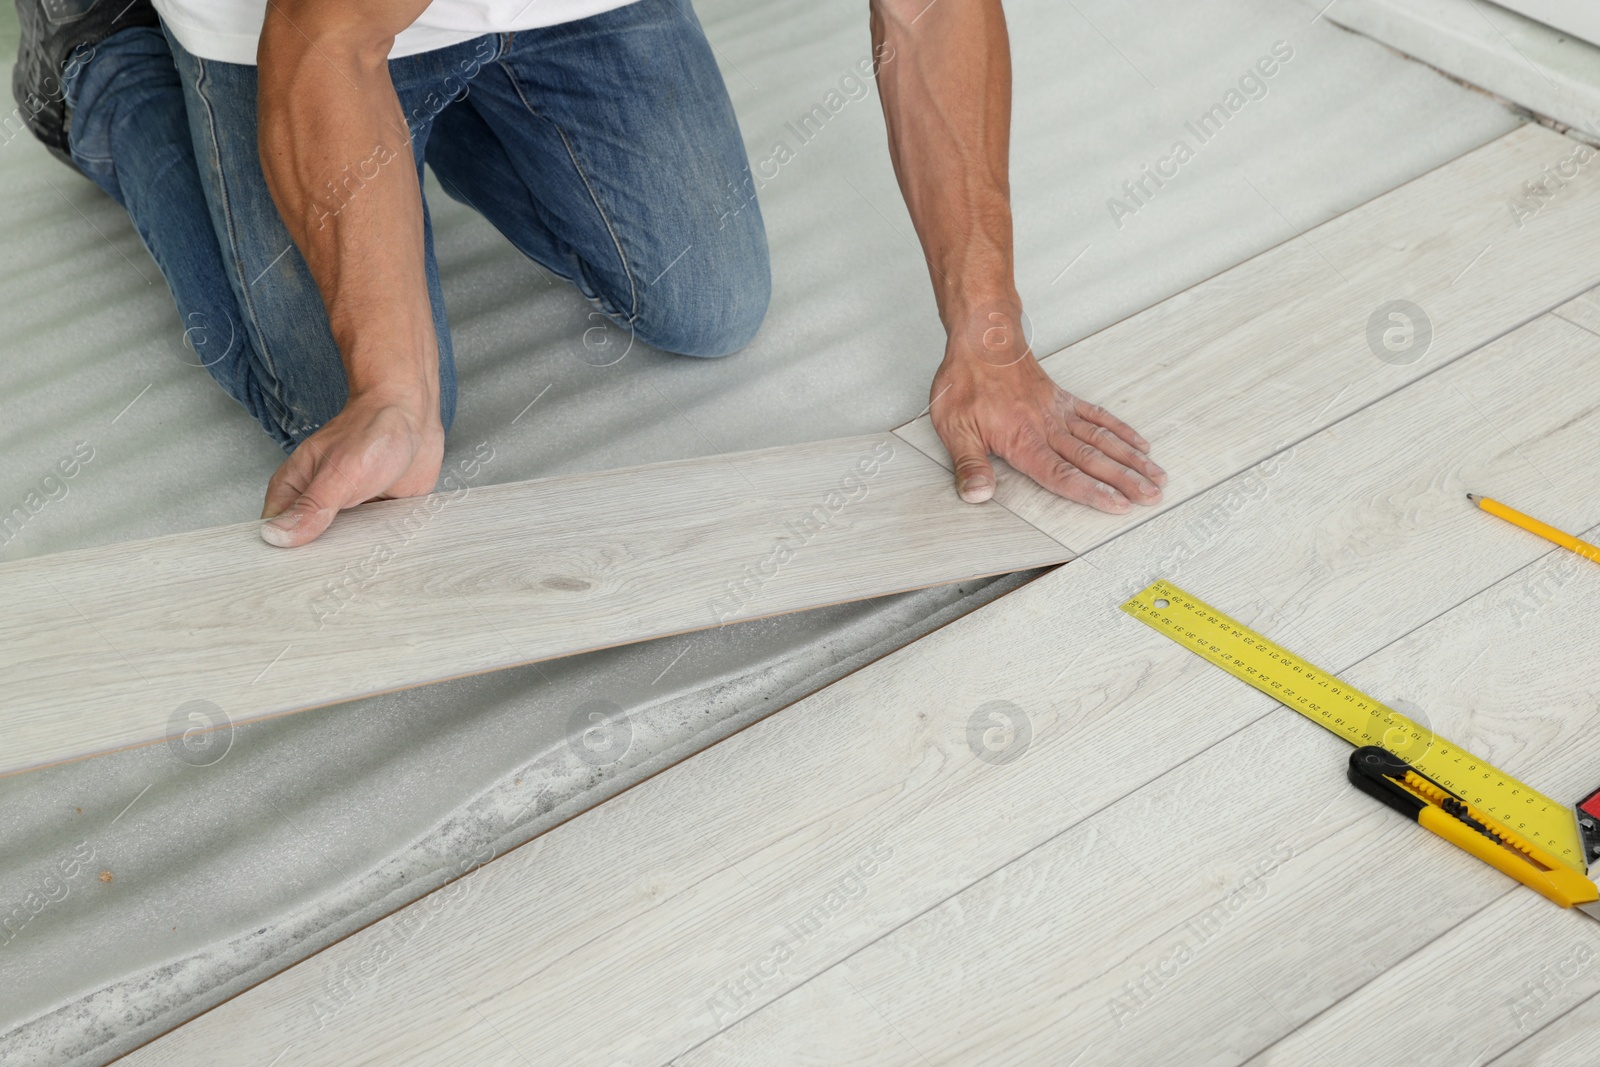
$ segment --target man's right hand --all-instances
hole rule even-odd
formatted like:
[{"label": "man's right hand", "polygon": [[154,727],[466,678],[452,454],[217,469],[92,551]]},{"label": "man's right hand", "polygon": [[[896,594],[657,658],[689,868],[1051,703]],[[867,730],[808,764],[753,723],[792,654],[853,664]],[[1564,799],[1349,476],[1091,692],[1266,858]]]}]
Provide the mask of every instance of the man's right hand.
[{"label": "man's right hand", "polygon": [[327,528],[339,511],[375,499],[425,495],[433,490],[442,466],[444,436],[436,400],[430,405],[410,398],[369,392],[352,397],[336,416],[300,444],[269,481],[262,512],[261,537],[270,544],[281,547],[296,547],[315,539]]}]

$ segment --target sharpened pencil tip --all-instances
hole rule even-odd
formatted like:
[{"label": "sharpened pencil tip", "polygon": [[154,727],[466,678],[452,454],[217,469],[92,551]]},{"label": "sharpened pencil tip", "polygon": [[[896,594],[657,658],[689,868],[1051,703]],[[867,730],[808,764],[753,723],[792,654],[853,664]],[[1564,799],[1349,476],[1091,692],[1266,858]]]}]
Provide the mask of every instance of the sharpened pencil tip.
[{"label": "sharpened pencil tip", "polygon": [[1473,493],[1469,492],[1466,494],[1466,498],[1470,501],[1474,501],[1476,499]]}]

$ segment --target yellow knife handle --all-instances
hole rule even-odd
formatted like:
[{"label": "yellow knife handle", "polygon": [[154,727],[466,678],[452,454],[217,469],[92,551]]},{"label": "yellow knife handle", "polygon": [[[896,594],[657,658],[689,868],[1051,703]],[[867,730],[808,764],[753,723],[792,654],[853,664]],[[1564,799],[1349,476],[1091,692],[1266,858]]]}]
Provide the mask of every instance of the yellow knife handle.
[{"label": "yellow knife handle", "polygon": [[1600,889],[1586,877],[1561,864],[1544,871],[1522,854],[1493,840],[1437,806],[1430,804],[1417,813],[1417,822],[1437,835],[1485,862],[1563,907],[1600,900]]}]

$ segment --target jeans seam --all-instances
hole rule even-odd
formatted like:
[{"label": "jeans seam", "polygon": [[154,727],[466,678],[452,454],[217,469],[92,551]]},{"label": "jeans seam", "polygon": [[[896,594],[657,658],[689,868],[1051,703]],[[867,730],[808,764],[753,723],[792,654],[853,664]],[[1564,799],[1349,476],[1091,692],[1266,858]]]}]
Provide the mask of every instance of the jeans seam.
[{"label": "jeans seam", "polygon": [[[281,394],[279,377],[266,343],[266,335],[261,326],[245,277],[245,271],[238,249],[236,226],[231,206],[232,199],[225,171],[221,164],[222,154],[215,119],[215,110],[206,92],[208,77],[207,60],[194,56],[199,76],[196,82],[196,94],[205,108],[205,127],[213,157],[218,161],[217,180],[221,210],[228,236],[226,256],[232,261],[236,277],[242,284],[238,294],[242,311],[253,326],[261,343],[255,346],[266,373],[263,381],[258,376],[264,395],[269,395],[281,413],[288,413],[290,409]],[[279,413],[271,413],[281,432],[292,440],[294,435]]]},{"label": "jeans seam", "polygon": [[626,324],[632,326],[636,324],[639,316],[639,301],[636,280],[618,235],[589,178],[580,162],[564,129],[559,125],[539,114],[527,98],[514,70],[502,60],[500,64],[523,106],[533,117],[549,122],[560,138],[572,164],[608,232],[629,283],[631,307],[626,318]]},{"label": "jeans seam", "polygon": [[[67,153],[76,162],[101,167],[113,166],[114,158],[109,155],[104,156],[94,155],[79,150],[72,136],[72,118],[77,111],[78,86],[83,75],[84,65],[80,63],[71,74],[65,76],[61,84],[61,98],[67,117]],[[71,57],[77,56],[85,46],[80,44],[69,53],[68,67],[72,69]]]}]

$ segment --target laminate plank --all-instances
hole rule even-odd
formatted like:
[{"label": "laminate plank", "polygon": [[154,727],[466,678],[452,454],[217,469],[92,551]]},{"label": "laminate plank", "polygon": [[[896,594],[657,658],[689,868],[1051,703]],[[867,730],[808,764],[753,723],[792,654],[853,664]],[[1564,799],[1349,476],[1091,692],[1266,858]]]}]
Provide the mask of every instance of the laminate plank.
[{"label": "laminate plank", "polygon": [[376,502],[345,516],[318,541],[290,552],[264,545],[251,522],[0,565],[0,679],[0,772],[181,736],[195,710],[209,720],[238,722],[419,684],[743,619],[1059,562],[1071,554],[1003,508],[964,506],[951,491],[947,473],[889,433],[597,474],[475,488],[464,482],[430,498]]},{"label": "laminate plank", "polygon": [[[1519,220],[1506,206],[1522,185],[1572,155],[1578,143],[1529,124],[1309,231],[1186,291],[1045,358],[1043,365],[1066,389],[1115,411],[1154,444],[1153,456],[1170,474],[1161,508],[1172,507],[1285,445],[1321,428],[1587,289],[1597,281],[1591,248],[1600,235],[1600,167],[1585,166],[1531,217]],[[1094,512],[1051,495],[1002,464],[997,467],[996,499],[1080,553],[1151,516],[1152,508],[1139,506],[1123,517]],[[895,431],[948,468],[949,458],[925,416]],[[1411,334],[1404,320],[1383,317],[1395,301],[1406,301],[1423,312]],[[1382,340],[1390,328],[1399,352],[1391,353]]]},{"label": "laminate plank", "polygon": [[[1331,669],[1343,670],[1549,552],[1548,546],[1465,505],[1465,488],[1496,494],[1576,530],[1600,522],[1600,505],[1567,458],[1592,438],[1594,418],[1570,383],[1600,362],[1600,339],[1548,316],[1006,597],[810,697],[465,878],[473,900],[424,923],[409,907],[135,1052],[129,1063],[197,1063],[234,1048],[290,1064],[385,1062],[411,1046],[410,1007],[456,991],[525,1054],[555,1061],[665,1063],[742,1019],[780,1010],[773,1001],[1135,790],[1266,715],[1276,705],[1119,612],[1120,602],[1159,574],[1177,580]],[[984,712],[995,701],[1009,701],[1029,737],[1014,760]],[[1135,873],[1110,861],[1082,878],[1106,886],[1124,907]],[[392,966],[339,1002],[335,996],[381,947]],[[893,1044],[879,1031],[861,1038],[875,1049]],[[1538,470],[1561,470],[1561,487],[1537,477]]]}]

